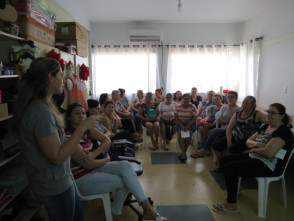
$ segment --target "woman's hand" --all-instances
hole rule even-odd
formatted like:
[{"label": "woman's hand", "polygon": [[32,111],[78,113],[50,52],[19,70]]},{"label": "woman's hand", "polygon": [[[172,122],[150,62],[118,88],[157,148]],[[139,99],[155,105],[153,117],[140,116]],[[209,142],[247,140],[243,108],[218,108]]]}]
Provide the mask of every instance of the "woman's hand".
[{"label": "woman's hand", "polygon": [[190,127],[184,126],[181,127],[182,131],[186,132],[189,128]]},{"label": "woman's hand", "polygon": [[99,123],[100,119],[98,116],[91,116],[87,118],[86,118],[81,125],[81,127],[82,127],[84,131],[86,131],[94,127],[97,127],[95,126]]},{"label": "woman's hand", "polygon": [[110,162],[110,157],[108,153],[107,152],[105,159],[104,157],[105,163],[105,164],[109,162]]},{"label": "woman's hand", "polygon": [[86,151],[88,150],[83,150],[85,154],[79,161],[78,159],[78,164],[82,166],[83,167],[84,167],[90,162],[95,159],[95,158],[92,152]]}]

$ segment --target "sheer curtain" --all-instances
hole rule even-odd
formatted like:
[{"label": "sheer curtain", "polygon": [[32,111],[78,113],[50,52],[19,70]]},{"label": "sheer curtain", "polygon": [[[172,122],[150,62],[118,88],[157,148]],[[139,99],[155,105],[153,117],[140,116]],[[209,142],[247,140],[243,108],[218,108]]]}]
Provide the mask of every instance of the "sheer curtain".
[{"label": "sheer curtain", "polygon": [[240,64],[239,68],[240,76],[238,80],[239,84],[239,92],[240,98],[244,98],[245,96],[250,95],[257,97],[258,96],[259,78],[259,70],[260,50],[261,38],[256,38],[256,39],[240,45]]},{"label": "sheer curtain", "polygon": [[101,46],[96,46],[92,48],[92,67],[93,75],[92,79],[93,91],[93,95],[96,99],[101,93],[108,93],[119,88],[124,88],[127,94],[134,94],[138,89],[142,89],[145,92],[150,91],[154,92],[159,83],[160,75],[158,65],[158,54],[159,46],[155,45],[105,45]]},{"label": "sheer curtain", "polygon": [[205,92],[213,90],[219,93],[220,87],[226,87],[227,74],[228,64],[228,48],[223,45],[173,45],[169,47],[168,51],[167,82],[167,91],[174,92],[180,89],[183,93],[190,92],[192,87],[197,87],[198,92]]}]

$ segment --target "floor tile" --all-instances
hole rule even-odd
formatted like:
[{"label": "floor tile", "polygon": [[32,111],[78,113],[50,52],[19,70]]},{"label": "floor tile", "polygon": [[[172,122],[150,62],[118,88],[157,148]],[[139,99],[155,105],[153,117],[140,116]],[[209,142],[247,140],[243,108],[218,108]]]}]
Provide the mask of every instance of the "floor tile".
[{"label": "floor tile", "polygon": [[[223,172],[218,172],[210,171],[211,176],[213,177],[222,190],[226,190],[226,186]],[[253,178],[242,178],[241,185],[242,189],[257,189],[258,185],[256,180]]]},{"label": "floor tile", "polygon": [[151,152],[151,163],[154,164],[182,164],[182,163],[178,158],[178,153],[174,152]]},{"label": "floor tile", "polygon": [[207,205],[203,204],[199,204],[201,205],[173,205],[161,206],[157,206],[157,210],[161,215],[169,218],[169,221],[193,221],[197,220],[208,221],[214,221],[214,219]]}]

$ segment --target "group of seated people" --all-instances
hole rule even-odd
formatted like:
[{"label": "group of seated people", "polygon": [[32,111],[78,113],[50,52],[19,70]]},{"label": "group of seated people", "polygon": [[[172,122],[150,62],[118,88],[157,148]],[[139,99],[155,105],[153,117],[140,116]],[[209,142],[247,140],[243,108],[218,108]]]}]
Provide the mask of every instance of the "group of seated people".
[{"label": "group of seated people", "polygon": [[[137,98],[130,104],[122,91],[120,100],[116,104],[115,109],[122,113],[120,116],[134,120],[136,132],[140,130],[141,125],[147,128],[148,134],[150,135],[152,146],[148,148],[153,151],[158,149],[158,144],[159,130],[161,133],[164,150],[169,150],[168,146],[175,132],[177,136],[180,149],[179,158],[183,163],[187,158],[187,150],[191,142],[192,134],[197,130],[199,134],[198,143],[199,150],[189,156],[195,159],[210,155],[212,150],[216,157],[214,172],[224,171],[228,194],[227,201],[214,204],[212,209],[218,212],[233,212],[237,210],[236,198],[238,177],[273,176],[280,175],[293,147],[293,138],[290,129],[291,118],[286,113],[286,109],[282,104],[276,103],[271,104],[265,114],[256,109],[256,98],[252,96],[246,96],[242,102],[241,107],[237,105],[238,93],[234,91],[229,91],[225,97],[208,90],[206,99],[202,100],[202,96],[197,95],[197,88],[192,88],[191,93],[182,95],[181,91],[177,91],[173,94],[169,93],[163,98],[161,89],[156,89],[154,99],[153,95],[150,91],[144,96],[142,89],[137,91]],[[275,159],[275,156],[280,149],[284,149],[287,151],[283,160],[277,159],[274,164],[276,169],[272,170],[264,165],[264,163],[258,159],[254,158],[254,154],[258,154],[262,157]],[[120,98],[114,98],[115,102]],[[118,108],[124,104],[123,108]],[[119,102],[125,100],[125,102]]]},{"label": "group of seated people", "polygon": [[[143,209],[142,219],[160,221],[169,220],[161,216],[153,209],[141,186],[134,171],[127,162],[111,161],[108,152],[112,139],[127,139],[133,142],[138,142],[142,140],[135,125],[136,112],[142,124],[146,126],[149,132],[154,150],[158,148],[159,124],[175,128],[181,150],[179,156],[180,160],[185,161],[187,157],[187,149],[191,141],[191,135],[198,129],[203,137],[200,144],[204,148],[192,155],[195,159],[211,149],[215,150],[219,158],[216,169],[220,168],[224,171],[224,175],[227,188],[227,201],[214,204],[212,209],[218,212],[237,212],[237,206],[236,202],[238,187],[238,177],[267,177],[281,175],[293,149],[293,138],[290,128],[290,119],[286,112],[286,108],[282,104],[276,103],[270,104],[265,115],[256,110],[256,99],[248,95],[243,101],[241,108],[236,105],[238,94],[232,90],[227,93],[227,105],[222,105],[222,97],[210,91],[204,101],[197,93],[197,88],[192,88],[191,94],[182,94],[178,90],[174,95],[174,102],[171,94],[167,94],[165,101],[160,90],[156,90],[156,99],[152,98],[152,93],[147,93],[145,99],[141,90],[138,94],[138,100],[133,102],[137,111],[133,113],[128,112],[131,108],[122,106],[121,97],[124,93],[113,91],[111,100],[107,94],[101,94],[99,101],[92,99],[88,101],[88,111],[79,103],[70,104],[67,109],[65,118],[57,107],[52,96],[62,94],[64,83],[64,77],[59,62],[55,59],[39,57],[33,60],[27,73],[24,73],[19,82],[14,117],[16,130],[26,172],[30,184],[30,188],[36,197],[45,204],[50,220],[54,221],[73,220],[80,221],[84,219],[83,208],[73,182],[75,181],[81,194],[88,195],[110,192],[114,193],[114,201],[112,207],[113,220],[121,221],[121,210],[129,193],[133,194]],[[225,149],[232,154],[221,156]],[[93,140],[100,143],[97,148],[94,147]],[[165,140],[166,148],[171,138]],[[99,157],[103,153],[104,157]]]}]

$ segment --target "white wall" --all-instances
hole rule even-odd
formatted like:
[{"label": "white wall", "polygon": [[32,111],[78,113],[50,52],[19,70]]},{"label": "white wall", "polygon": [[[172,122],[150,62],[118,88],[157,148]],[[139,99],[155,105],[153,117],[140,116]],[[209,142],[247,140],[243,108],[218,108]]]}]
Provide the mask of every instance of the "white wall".
[{"label": "white wall", "polygon": [[160,30],[163,44],[232,44],[240,42],[242,26],[238,23],[234,24],[213,24],[171,23],[157,23],[137,22],[132,23],[100,23],[92,24],[91,28],[92,44],[129,44],[129,32],[132,30]]},{"label": "white wall", "polygon": [[[242,24],[238,23],[232,24],[201,24],[161,23],[147,23],[143,22],[125,23],[97,23],[91,25],[91,44],[129,44],[128,38],[130,30],[150,29],[161,30],[163,44],[231,44],[245,42],[255,37],[263,36],[260,67],[260,93],[257,98],[259,106],[266,108],[270,103],[277,102],[283,103],[287,108],[289,114],[294,116],[294,102],[292,98],[294,91],[294,18],[294,0],[279,0],[276,5]],[[287,88],[287,93],[281,92],[285,85]]]},{"label": "white wall", "polygon": [[[271,103],[276,102],[282,103],[286,106],[288,114],[294,115],[294,102],[293,98],[294,92],[294,12],[294,0],[280,0],[278,4],[243,24],[243,28],[242,41],[246,41],[254,37],[263,36],[264,38],[262,42],[260,69],[260,92],[258,98],[258,105],[265,108]],[[287,88],[287,93],[282,92],[285,85]]]}]

